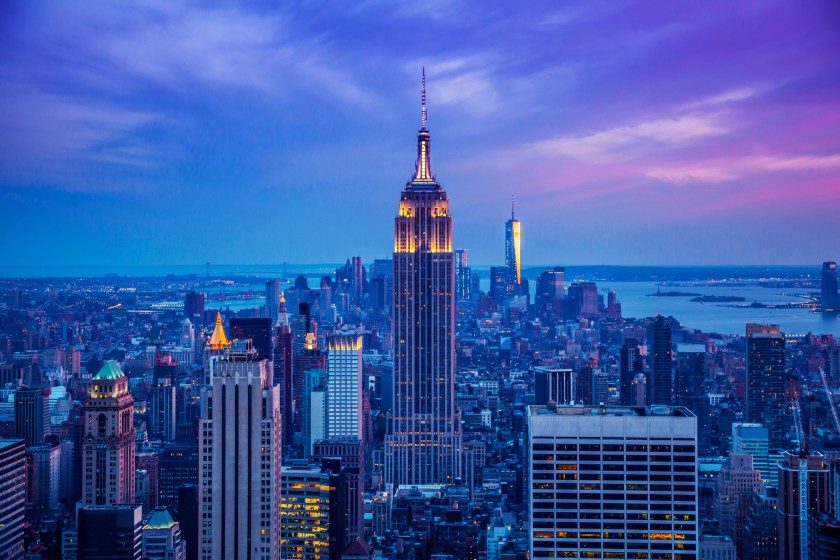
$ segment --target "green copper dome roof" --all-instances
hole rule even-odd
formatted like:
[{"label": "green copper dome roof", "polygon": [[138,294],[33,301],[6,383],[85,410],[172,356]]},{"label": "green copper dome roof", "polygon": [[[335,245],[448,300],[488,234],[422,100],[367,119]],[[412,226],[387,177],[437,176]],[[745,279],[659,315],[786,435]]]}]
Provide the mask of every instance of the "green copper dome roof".
[{"label": "green copper dome roof", "polygon": [[94,378],[94,380],[114,380],[126,377],[115,360],[109,360],[105,362],[100,370]]},{"label": "green copper dome roof", "polygon": [[175,522],[169,513],[166,507],[162,506],[158,506],[154,510],[144,528],[145,529],[170,529],[175,523]]}]

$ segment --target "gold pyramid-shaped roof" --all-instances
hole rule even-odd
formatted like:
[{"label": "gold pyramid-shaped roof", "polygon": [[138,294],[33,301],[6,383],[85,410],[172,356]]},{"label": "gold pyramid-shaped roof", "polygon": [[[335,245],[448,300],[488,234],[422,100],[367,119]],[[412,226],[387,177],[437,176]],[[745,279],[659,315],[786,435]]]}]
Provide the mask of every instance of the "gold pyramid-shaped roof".
[{"label": "gold pyramid-shaped roof", "polygon": [[224,330],[222,318],[220,312],[218,312],[216,320],[216,324],[210,340],[207,345],[210,350],[221,351],[229,348],[231,344],[228,339]]}]

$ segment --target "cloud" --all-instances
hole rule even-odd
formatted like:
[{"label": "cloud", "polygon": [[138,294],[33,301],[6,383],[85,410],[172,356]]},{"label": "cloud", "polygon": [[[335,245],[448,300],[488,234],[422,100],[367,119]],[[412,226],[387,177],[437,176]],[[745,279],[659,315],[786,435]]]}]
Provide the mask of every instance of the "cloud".
[{"label": "cloud", "polygon": [[765,173],[791,171],[807,171],[814,172],[840,170],[840,153],[821,156],[808,155],[800,156],[749,156],[733,158],[715,158],[704,160],[686,162],[648,169],[643,172],[645,176],[677,184],[696,183],[718,183],[735,180],[745,176]]},{"label": "cloud", "polygon": [[667,119],[657,119],[640,122],[632,125],[616,127],[585,135],[565,135],[526,144],[523,148],[524,152],[547,158],[568,157],[595,162],[603,162],[624,159],[643,148],[666,149],[692,141],[728,133],[729,129],[723,123],[721,115],[712,113],[704,115],[688,115]]}]

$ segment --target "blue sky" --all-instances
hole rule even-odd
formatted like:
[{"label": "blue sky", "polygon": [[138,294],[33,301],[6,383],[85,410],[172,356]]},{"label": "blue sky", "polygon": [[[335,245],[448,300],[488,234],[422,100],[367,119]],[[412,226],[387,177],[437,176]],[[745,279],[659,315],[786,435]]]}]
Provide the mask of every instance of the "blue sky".
[{"label": "blue sky", "polygon": [[97,265],[227,263],[336,262],[358,253],[368,260],[389,255],[399,192],[412,172],[419,116],[420,66],[427,69],[433,168],[450,197],[456,246],[469,248],[475,264],[502,262],[504,226],[513,193],[522,223],[524,264],[629,264],[810,263],[840,257],[840,7],[830,1],[737,3],[729,2],[366,2],[254,3],[4,3],[0,10],[0,200],[5,263],[12,265]]}]

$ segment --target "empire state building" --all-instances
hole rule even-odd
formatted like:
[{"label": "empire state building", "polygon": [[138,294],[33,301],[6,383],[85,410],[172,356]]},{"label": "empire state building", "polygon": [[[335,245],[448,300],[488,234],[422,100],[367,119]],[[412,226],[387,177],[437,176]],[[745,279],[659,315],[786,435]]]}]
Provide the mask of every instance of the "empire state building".
[{"label": "empire state building", "polygon": [[455,279],[452,243],[452,222],[446,194],[432,174],[430,156],[430,135],[426,125],[426,96],[424,71],[422,93],[422,123],[418,136],[417,159],[414,175],[402,192],[395,227],[393,264],[394,280],[393,336],[394,350],[393,416],[389,420],[385,444],[385,482],[400,485],[449,484],[460,475],[461,423],[455,408]]}]

